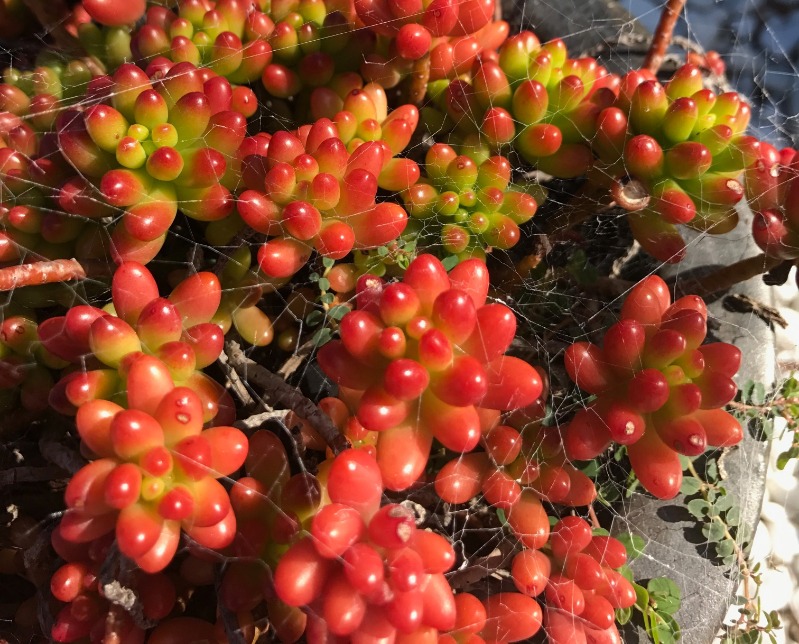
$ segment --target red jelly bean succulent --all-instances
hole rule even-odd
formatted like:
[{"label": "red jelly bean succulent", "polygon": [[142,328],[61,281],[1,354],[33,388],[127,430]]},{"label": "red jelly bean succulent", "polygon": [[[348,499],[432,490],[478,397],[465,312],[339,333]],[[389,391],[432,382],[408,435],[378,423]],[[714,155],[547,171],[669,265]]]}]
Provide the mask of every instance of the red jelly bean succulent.
[{"label": "red jelly bean succulent", "polygon": [[448,631],[455,625],[456,607],[450,587],[443,574],[455,563],[455,552],[447,539],[435,533],[417,529],[413,513],[402,505],[390,504],[379,507],[382,487],[380,470],[374,458],[362,450],[347,450],[333,460],[326,473],[326,488],[331,502],[321,507],[312,519],[308,536],[296,541],[280,559],[274,574],[274,586],[279,598],[289,606],[309,606],[308,637],[331,636],[364,637],[382,633],[388,638],[403,633],[412,636],[427,630]]},{"label": "red jelly bean succulent", "polygon": [[[50,582],[50,591],[54,599],[63,604],[55,617],[51,632],[52,640],[59,643],[81,641],[102,642],[106,635],[108,616],[113,604],[104,594],[103,564],[109,556],[112,539],[107,535],[87,543],[73,543],[63,537],[61,527],[57,526],[51,537],[53,549],[66,562],[54,572]],[[171,612],[178,597],[173,581],[164,573],[147,574],[141,570],[127,576],[126,582],[138,595],[141,601],[142,617],[147,620],[159,621]],[[123,610],[114,618],[119,621],[116,628],[123,644],[139,644],[145,641],[145,630],[135,623],[133,616]]]},{"label": "red jelly bean succulent", "polygon": [[119,550],[145,572],[158,572],[170,563],[179,545],[182,528],[197,545],[218,550],[230,544],[235,537],[236,521],[227,491],[216,479],[232,474],[244,463],[248,446],[247,437],[240,431],[227,425],[203,429],[203,405],[199,396],[191,389],[152,380],[137,371],[156,369],[161,362],[140,354],[129,360],[127,409],[107,400],[94,400],[81,406],[76,417],[77,429],[86,450],[96,458],[74,475],[65,492],[67,511],[61,522],[61,536],[70,542],[88,542],[114,530]]},{"label": "red jelly bean succulent", "polygon": [[[147,268],[135,262],[126,262],[118,267],[112,281],[112,315],[101,309],[86,305],[74,307],[64,316],[54,317],[39,325],[38,334],[43,346],[54,355],[75,365],[73,370],[66,372],[50,393],[50,405],[62,413],[73,414],[85,403],[95,399],[132,401],[159,395],[176,384],[192,388],[201,399],[204,421],[217,417],[222,422],[230,422],[235,415],[229,395],[212,379],[200,371],[215,361],[221,352],[224,337],[221,328],[210,321],[216,313],[221,301],[221,284],[215,274],[204,272],[187,277],[175,287],[168,298],[159,297],[158,285]],[[141,391],[131,390],[131,379],[135,379]]]},{"label": "red jelly bean succulent", "polygon": [[737,386],[732,379],[740,367],[741,353],[735,346],[720,342],[703,345],[707,329],[707,312],[703,300],[696,296],[685,296],[672,303],[667,284],[658,276],[651,276],[636,285],[625,299],[620,321],[607,330],[601,347],[588,342],[574,343],[565,352],[566,368],[570,378],[582,389],[596,396],[596,400],[580,411],[564,430],[564,445],[568,457],[578,460],[593,459],[612,442],[625,445],[635,474],[647,490],[661,498],[673,498],[679,490],[683,475],[679,455],[698,456],[709,446],[722,447],[738,444],[744,435],[738,420],[722,408],[735,397]]},{"label": "red jelly bean succulent", "polygon": [[360,277],[356,309],[343,317],[340,326],[341,339],[324,345],[317,356],[321,367],[351,401],[358,421],[365,429],[380,432],[376,454],[388,489],[405,489],[417,479],[424,468],[433,438],[455,452],[469,452],[478,445],[486,418],[499,411],[530,405],[541,393],[542,387],[538,373],[526,362],[504,354],[516,334],[516,321],[513,312],[503,304],[487,304],[488,276],[485,265],[477,260],[464,260],[448,274],[439,260],[430,255],[420,255],[410,264],[401,282],[387,284],[371,275]]},{"label": "red jelly bean succulent", "polygon": [[[111,208],[94,198],[90,184],[76,174],[58,151],[57,139],[53,133],[38,134],[28,125],[28,120],[8,112],[0,112],[0,263],[17,263],[40,259],[77,258],[81,260],[91,260],[103,258],[106,236],[98,220],[113,213]],[[23,303],[33,307],[41,306],[58,292],[59,285],[34,288]],[[51,113],[54,119],[56,111],[52,108]]]},{"label": "red jelly bean succulent", "polygon": [[514,247],[522,237],[519,226],[530,220],[536,213],[538,203],[532,195],[510,187],[511,164],[505,156],[493,156],[479,163],[467,155],[460,155],[449,145],[437,142],[427,151],[425,163],[425,177],[402,193],[403,199],[411,217],[419,221],[411,223],[417,234],[428,247],[440,243],[445,252],[463,258],[485,256],[485,247],[493,247],[504,250]]},{"label": "red jelly bean succulent", "polygon": [[393,155],[407,144],[419,116],[415,107],[394,111],[383,124],[384,129],[394,131],[389,124],[402,123],[402,139],[391,139],[400,149],[394,150],[383,140],[362,142],[350,153],[339,135],[339,128],[326,117],[295,132],[281,131],[264,140],[243,161],[251,170],[244,172],[246,190],[238,197],[238,212],[245,224],[271,238],[258,250],[258,262],[263,273],[269,278],[286,278],[295,274],[309,259],[314,249],[324,257],[341,260],[354,249],[382,246],[400,235],[407,223],[407,214],[397,203],[376,200],[378,187],[401,189],[413,183],[418,177],[418,166],[411,161],[414,173],[404,172],[405,164],[395,167]]},{"label": "red jelly bean succulent", "polygon": [[567,516],[554,525],[551,533],[549,555],[533,550],[524,550],[515,556],[511,570],[514,582],[520,591],[535,596],[542,593],[546,599],[544,614],[544,626],[552,642],[564,642],[592,638],[599,641],[622,641],[615,625],[616,610],[630,608],[635,605],[637,596],[633,586],[619,570],[628,561],[624,545],[615,538],[607,536],[592,536],[591,526],[584,519],[574,516]]},{"label": "red jelly bean succulent", "polygon": [[38,340],[37,323],[22,315],[9,315],[0,325],[0,409],[13,410],[18,405],[27,410],[39,414],[48,409],[47,398],[54,383],[52,370],[63,368],[67,363],[49,352]]},{"label": "red jelly bean succulent", "polygon": [[358,19],[377,34],[377,49],[360,69],[364,77],[379,81],[386,87],[391,87],[413,71],[413,62],[429,57],[431,79],[449,78],[466,71],[483,50],[493,50],[500,46],[508,34],[508,25],[503,21],[493,21],[494,0],[472,0],[456,3],[442,1],[427,3],[399,0],[356,0],[355,7]]},{"label": "red jelly bean succulent", "polygon": [[273,51],[268,39],[275,27],[272,18],[257,7],[249,7],[238,0],[220,0],[216,2],[198,2],[183,0],[173,10],[160,6],[152,6],[148,9],[145,21],[132,32],[130,46],[134,58],[144,65],[165,56],[174,63],[187,62],[199,67],[207,67],[236,84],[250,83],[259,79],[265,67],[272,59]]},{"label": "red jelly bean succulent", "polygon": [[761,144],[761,153],[757,161],[746,172],[746,190],[755,214],[752,226],[752,233],[755,241],[768,257],[795,264],[799,258],[799,174],[799,155],[791,147],[779,151],[767,144]]},{"label": "red jelly bean succulent", "polygon": [[237,173],[228,170],[228,162],[245,139],[247,118],[255,107],[238,101],[228,81],[207,70],[199,70],[189,62],[170,63],[160,71],[158,80],[152,81],[144,71],[131,64],[122,65],[111,78],[105,77],[90,85],[89,98],[96,92],[96,100],[83,112],[72,110],[61,113],[57,120],[58,143],[64,156],[80,175],[88,179],[97,192],[95,198],[124,213],[112,234],[112,248],[115,259],[149,262],[161,248],[179,207],[184,214],[201,221],[212,221],[226,218],[234,208],[231,192],[238,182]]},{"label": "red jelly bean succulent", "polygon": [[618,82],[618,78],[610,74],[593,59],[569,59],[563,40],[555,40],[542,45],[533,32],[525,31],[511,37],[500,49],[497,59],[488,58],[475,63],[469,80],[458,79],[451,82],[445,90],[434,93],[438,106],[448,116],[442,127],[455,127],[466,145],[486,146],[490,149],[512,144],[526,160],[545,172],[560,177],[575,177],[585,173],[592,164],[591,141],[595,132],[597,113],[613,99],[612,89]]},{"label": "red jelly bean succulent", "polygon": [[629,72],[621,80],[616,101],[598,114],[595,152],[619,179],[628,177],[637,181],[636,189],[626,198],[624,188],[617,184],[613,187],[617,203],[631,211],[628,218],[634,235],[646,251],[662,261],[679,262],[685,254],[685,243],[676,226],[682,223],[698,230],[719,234],[732,230],[739,220],[734,206],[742,199],[744,192],[740,179],[741,172],[754,161],[758,146],[754,138],[744,134],[749,121],[750,107],[735,91],[717,95],[703,87],[703,78],[699,67],[688,64],[678,69],[665,86],[649,75],[638,71]]}]

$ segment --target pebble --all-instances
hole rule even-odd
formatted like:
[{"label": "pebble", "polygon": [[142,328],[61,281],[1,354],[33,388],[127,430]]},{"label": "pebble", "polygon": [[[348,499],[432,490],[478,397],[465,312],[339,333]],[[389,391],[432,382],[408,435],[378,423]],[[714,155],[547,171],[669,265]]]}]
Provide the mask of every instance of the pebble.
[{"label": "pebble", "polygon": [[786,608],[791,600],[796,585],[794,577],[788,569],[784,568],[777,569],[767,568],[761,572],[762,583],[759,594],[763,611],[782,610]]},{"label": "pebble", "polygon": [[799,303],[799,296],[797,295],[796,280],[796,268],[792,268],[789,277],[785,284],[774,287],[772,291],[774,296],[775,305],[781,308],[796,308]]},{"label": "pebble", "polygon": [[773,547],[772,538],[768,527],[765,522],[761,522],[756,529],[749,556],[752,561],[765,561],[771,556]]},{"label": "pebble", "polygon": [[[799,306],[789,308],[785,307],[779,309],[780,314],[789,325],[785,328],[780,325],[775,325],[776,347],[778,352],[796,353],[799,342]],[[796,291],[796,286],[794,283],[794,288]]]}]

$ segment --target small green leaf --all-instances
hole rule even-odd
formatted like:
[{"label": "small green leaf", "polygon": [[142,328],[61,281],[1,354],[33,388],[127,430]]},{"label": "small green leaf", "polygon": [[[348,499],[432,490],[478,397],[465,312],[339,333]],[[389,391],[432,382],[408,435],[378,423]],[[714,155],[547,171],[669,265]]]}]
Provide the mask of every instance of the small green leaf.
[{"label": "small green leaf", "polygon": [[619,625],[623,625],[627,624],[630,620],[632,616],[632,608],[626,608],[624,609],[616,609],[616,621]]},{"label": "small green leaf", "polygon": [[322,262],[323,266],[327,269],[329,269],[333,267],[335,263],[335,260],[331,258],[327,257],[323,257]]},{"label": "small green leaf", "polygon": [[334,294],[330,292],[327,292],[320,295],[319,298],[320,303],[325,304],[332,304],[335,298]]},{"label": "small green leaf", "polygon": [[702,519],[706,517],[711,507],[710,503],[704,499],[695,499],[687,503],[687,509],[692,515],[698,519]]},{"label": "small green leaf", "polygon": [[734,506],[727,511],[725,515],[726,521],[728,525],[733,526],[737,526],[740,521],[741,514],[741,510],[738,506]]},{"label": "small green leaf", "polygon": [[316,326],[322,322],[324,318],[322,311],[317,310],[313,310],[306,316],[305,323],[312,327]]},{"label": "small green leaf", "polygon": [[686,496],[690,496],[695,494],[700,491],[702,486],[702,482],[698,479],[694,477],[684,477],[680,490],[680,492]]},{"label": "small green leaf", "polygon": [[640,610],[645,611],[648,609],[649,603],[649,594],[647,590],[642,586],[634,582],[632,584],[634,589],[636,593],[636,605]]},{"label": "small green leaf", "polygon": [[324,327],[317,330],[314,334],[312,338],[315,347],[319,347],[325,344],[331,339],[333,334],[331,329]]},{"label": "small green leaf", "polygon": [[681,597],[681,591],[674,581],[666,577],[652,578],[647,585],[647,590],[651,596],[660,597],[675,597],[678,601]]},{"label": "small green leaf", "polygon": [[719,514],[732,508],[734,504],[734,499],[732,496],[725,494],[719,496],[713,504],[714,510]]},{"label": "small green leaf", "polygon": [[459,262],[459,258],[455,255],[451,255],[442,260],[442,264],[444,268],[448,271],[455,267]]},{"label": "small green leaf", "polygon": [[730,539],[726,539],[716,544],[716,553],[719,558],[725,558],[733,554],[735,550],[735,545]]},{"label": "small green leaf", "polygon": [[316,282],[320,279],[320,275],[318,273],[314,272],[309,275],[309,280],[312,282]]},{"label": "small green leaf", "polygon": [[779,470],[783,470],[794,456],[789,450],[778,455],[777,462],[777,467]]},{"label": "small green leaf", "polygon": [[645,542],[643,538],[638,535],[630,533],[626,533],[618,536],[618,540],[622,542],[626,548],[629,560],[633,560],[640,556],[644,552]]},{"label": "small green leaf", "polygon": [[762,382],[755,383],[755,384],[751,393],[751,403],[755,405],[763,405],[765,401],[766,397],[766,389]]},{"label": "small green leaf", "polygon": [[720,542],[724,537],[724,525],[715,520],[702,526],[702,535],[710,542]]},{"label": "small green leaf", "polygon": [[662,597],[657,600],[657,608],[658,612],[669,615],[673,615],[679,610],[681,603],[680,598],[670,597]]},{"label": "small green leaf", "polygon": [[328,310],[328,315],[332,320],[340,321],[351,310],[349,307],[342,305],[337,305]]},{"label": "small green leaf", "polygon": [[389,253],[389,249],[385,246],[381,246],[376,249],[376,251],[378,256],[383,257],[387,256]]},{"label": "small green leaf", "polygon": [[610,535],[609,531],[605,529],[600,527],[601,528],[593,528],[592,531],[592,535],[595,536],[608,536]]},{"label": "small green leaf", "polygon": [[322,291],[328,291],[330,288],[330,283],[328,279],[324,277],[323,277],[318,280],[318,288]]},{"label": "small green leaf", "polygon": [[509,524],[508,523],[504,510],[500,508],[499,507],[496,511],[497,516],[502,526]]},{"label": "small green leaf", "polygon": [[671,615],[667,614],[657,613],[655,620],[653,631],[656,631],[660,642],[666,644],[670,644],[681,638],[680,628],[676,621]]}]

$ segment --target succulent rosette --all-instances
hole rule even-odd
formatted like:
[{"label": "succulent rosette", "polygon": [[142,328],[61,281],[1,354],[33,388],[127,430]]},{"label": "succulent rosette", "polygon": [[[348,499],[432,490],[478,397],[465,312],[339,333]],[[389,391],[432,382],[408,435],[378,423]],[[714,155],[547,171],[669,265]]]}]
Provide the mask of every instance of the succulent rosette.
[{"label": "succulent rosette", "polygon": [[484,257],[486,248],[510,249],[522,238],[519,225],[526,223],[535,215],[538,204],[532,195],[510,187],[511,165],[507,158],[497,155],[478,163],[469,156],[459,154],[449,145],[437,142],[426,152],[425,177],[402,193],[404,203],[415,223],[413,229],[417,238],[417,246],[434,246],[439,242],[445,253],[456,255],[461,258]]},{"label": "succulent rosette", "polygon": [[440,261],[431,255],[421,255],[411,262],[401,282],[387,284],[371,275],[360,277],[356,309],[343,317],[340,326],[341,339],[326,344],[319,350],[318,361],[325,373],[342,388],[342,396],[351,403],[358,421],[366,430],[380,432],[376,453],[387,489],[407,489],[420,475],[426,465],[433,438],[449,449],[459,453],[472,451],[499,411],[530,405],[541,394],[542,386],[538,373],[526,362],[504,354],[516,334],[516,321],[513,312],[503,304],[487,304],[488,275],[485,265],[477,260],[465,260],[447,274]]},{"label": "succulent rosette", "polygon": [[[307,262],[314,250],[324,257],[336,260],[343,259],[353,250],[381,246],[397,238],[407,225],[407,215],[404,209],[392,201],[376,201],[378,187],[397,190],[408,187],[419,177],[419,169],[414,161],[393,158],[407,144],[416,125],[418,113],[411,105],[392,113],[383,123],[383,139],[357,142],[350,151],[340,135],[341,127],[325,117],[295,132],[281,131],[248,144],[253,154],[247,154],[242,161],[245,189],[237,201],[238,214],[246,225],[270,238],[258,250],[259,269],[268,277],[279,279],[292,276]],[[344,118],[355,119],[350,112],[343,111]]]},{"label": "succulent rosette", "polygon": [[245,461],[248,443],[245,434],[230,426],[219,426],[203,429],[204,410],[202,400],[191,388],[171,386],[164,378],[152,378],[160,361],[142,355],[132,358],[126,383],[128,388],[126,409],[108,400],[91,400],[80,407],[75,421],[83,446],[96,458],[74,475],[65,492],[67,511],[60,524],[61,537],[79,543],[93,540],[113,530],[121,553],[133,560],[140,569],[151,573],[161,571],[172,560],[179,545],[181,529],[200,546],[218,550],[232,543],[236,530],[236,521],[227,491],[217,480],[238,470]]},{"label": "succulent rosette", "polygon": [[222,422],[231,422],[235,415],[232,401],[223,388],[200,370],[215,362],[222,350],[224,336],[220,327],[211,321],[220,306],[221,290],[218,278],[211,273],[203,272],[189,276],[176,286],[168,298],[160,297],[155,279],[145,267],[134,262],[126,262],[116,270],[112,283],[112,314],[92,306],[84,305],[71,308],[67,315],[50,318],[38,326],[38,334],[43,346],[54,355],[78,367],[66,372],[49,394],[50,405],[60,412],[72,415],[84,404],[94,399],[131,401],[138,393],[131,390],[129,383],[131,377],[150,379],[148,395],[160,395],[159,387],[170,389],[176,384],[192,388],[202,401],[204,422],[217,418]]},{"label": "succulent rosette", "polygon": [[[60,525],[52,532],[51,541],[54,550],[65,562],[53,574],[50,581],[50,591],[54,599],[63,604],[55,617],[50,634],[53,641],[61,643],[80,641],[87,637],[89,641],[100,641],[105,637],[107,617],[113,605],[103,592],[102,567],[109,555],[113,540],[109,534],[87,543],[74,543],[63,538]],[[166,617],[175,605],[177,594],[173,581],[164,573],[149,574],[142,571],[137,571],[128,577],[142,601],[142,616],[148,620],[158,621]],[[140,644],[145,641],[145,630],[136,624],[132,615],[123,611],[117,617],[119,622],[118,629],[123,644]]]},{"label": "succulent rosette", "polygon": [[[8,112],[0,112],[0,263],[16,264],[34,259],[58,259],[75,257],[82,260],[101,259],[104,255],[103,243],[105,236],[99,220],[114,213],[111,208],[94,198],[92,186],[71,168],[58,151],[58,144],[54,133],[37,133],[27,122],[37,123],[36,117],[24,118]],[[46,305],[53,302],[58,284],[28,289],[19,296],[26,306],[36,307]],[[55,110],[50,115],[55,118]]]},{"label": "succulent rosette", "polygon": [[541,502],[574,507],[587,506],[595,501],[597,494],[593,481],[572,463],[565,453],[558,432],[541,426],[531,413],[533,409],[541,409],[542,405],[535,402],[532,406],[512,412],[504,421],[497,417],[484,434],[481,443],[485,451],[477,451],[454,458],[441,467],[435,476],[435,490],[442,500],[455,504],[467,503],[481,495],[485,502],[508,512],[510,526],[520,539],[525,535],[546,534],[549,528],[542,523],[532,529],[516,526],[516,518],[523,515],[531,527],[545,515]]},{"label": "succulent rosette", "polygon": [[326,634],[355,637],[359,634],[366,636],[407,634],[411,636],[450,630],[455,626],[456,606],[449,584],[443,574],[455,564],[455,553],[450,542],[439,534],[417,529],[413,513],[402,505],[390,504],[380,507],[383,488],[380,470],[374,457],[361,450],[350,450],[342,453],[330,462],[325,472],[325,483],[330,502],[321,506],[312,519],[308,535],[296,541],[281,557],[274,572],[274,588],[279,598],[289,606],[309,606],[310,611],[306,633],[308,637]]},{"label": "succulent rosette", "polygon": [[96,80],[89,93],[96,92],[94,101],[82,112],[68,110],[59,114],[56,127],[62,154],[82,177],[86,177],[98,193],[99,200],[122,214],[111,235],[115,259],[149,262],[160,249],[179,208],[187,216],[202,221],[222,220],[234,210],[231,190],[239,183],[236,174],[228,171],[228,164],[246,136],[246,119],[255,107],[253,92],[246,88],[245,94],[237,93],[223,77],[206,74],[190,63],[169,64],[162,78],[152,82],[145,72],[131,64],[122,65],[111,78],[105,77]]},{"label": "succulent rosette", "polygon": [[725,447],[737,444],[744,437],[739,420],[722,408],[737,394],[737,386],[732,379],[740,367],[741,353],[734,345],[718,342],[703,345],[707,329],[707,311],[703,300],[696,296],[685,296],[672,303],[667,284],[658,276],[651,276],[636,285],[625,299],[620,321],[609,328],[600,347],[589,342],[578,342],[568,348],[565,355],[566,368],[570,378],[596,399],[579,412],[564,430],[565,453],[574,460],[593,459],[613,442],[625,445],[635,474],[646,489],[659,498],[672,498],[678,493],[682,479],[682,466],[678,455],[699,456],[709,447]]},{"label": "succulent rosette", "polygon": [[746,192],[755,213],[752,230],[754,240],[769,258],[795,264],[799,258],[799,173],[799,156],[793,148],[785,148],[779,151],[764,142],[760,147],[761,153],[756,163],[746,170]]},{"label": "succulent rosette", "polygon": [[495,50],[507,37],[509,27],[505,21],[493,21],[495,0],[468,0],[464,3],[441,0],[425,3],[420,0],[356,0],[355,7],[358,19],[376,34],[375,48],[361,67],[361,73],[366,78],[380,82],[385,87],[392,87],[414,70],[414,63],[422,59],[429,60],[429,75],[432,80],[451,78],[467,71],[472,64],[483,52]]},{"label": "succulent rosette", "polygon": [[368,29],[358,29],[353,5],[347,2],[314,0],[290,0],[286,2],[273,3],[269,14],[276,24],[268,37],[274,53],[273,61],[265,67],[261,79],[262,84],[269,93],[280,98],[294,97],[306,90],[327,86],[332,82],[336,73],[356,71],[365,58],[375,47],[376,36]]},{"label": "succulent rosette", "polygon": [[37,323],[24,315],[8,315],[0,325],[0,409],[11,410],[20,405],[25,409],[38,414],[45,412],[48,407],[47,398],[54,383],[52,370],[63,368],[67,363],[49,352],[38,340]]},{"label": "succulent rosette", "polygon": [[199,67],[207,67],[235,84],[247,84],[259,79],[265,66],[272,60],[272,48],[267,40],[275,26],[273,20],[257,6],[250,7],[239,0],[221,0],[217,2],[188,0],[183,0],[172,10],[162,6],[152,6],[148,8],[145,21],[132,32],[130,46],[133,57],[145,65],[164,56],[175,63],[187,62]]},{"label": "succulent rosette", "polygon": [[735,206],[745,195],[740,175],[756,158],[759,143],[752,137],[744,134],[750,118],[750,107],[736,92],[715,93],[703,87],[703,78],[699,67],[688,64],[679,68],[665,86],[644,72],[632,71],[622,78],[615,103],[605,108],[597,119],[597,134],[594,150],[601,160],[611,165],[610,174],[635,180],[638,184],[627,199],[620,183],[613,186],[617,203],[631,211],[628,217],[634,235],[646,251],[662,261],[679,262],[685,254],[685,243],[677,227],[682,224],[715,234],[727,233],[736,226],[738,219]]},{"label": "succulent rosette", "polygon": [[542,44],[532,32],[526,31],[511,37],[500,48],[498,57],[476,61],[469,77],[454,80],[448,84],[431,84],[431,93],[440,111],[437,118],[431,114],[432,129],[453,129],[465,147],[491,151],[512,144],[526,160],[545,172],[563,178],[580,176],[588,170],[593,160],[590,144],[595,132],[597,114],[614,99],[612,90],[618,83],[618,78],[590,58],[570,59],[562,39]]},{"label": "succulent rosette", "polygon": [[35,129],[41,131],[48,131],[52,129],[59,109],[76,102],[84,96],[87,86],[95,75],[90,67],[82,60],[71,60],[66,63],[55,57],[42,54],[37,59],[34,69],[24,71],[11,67],[3,71],[3,82],[0,86],[0,111],[7,111],[21,117],[27,117]]},{"label": "succulent rosette", "polygon": [[555,523],[549,536],[546,550],[526,549],[519,551],[514,557],[510,569],[513,582],[519,592],[528,597],[542,596],[547,600],[543,613],[543,626],[550,638],[559,642],[577,638],[593,637],[600,641],[621,641],[615,623],[615,610],[633,607],[637,598],[633,586],[620,571],[627,561],[627,553],[623,543],[612,537],[594,535],[590,524],[580,517],[567,516]]}]

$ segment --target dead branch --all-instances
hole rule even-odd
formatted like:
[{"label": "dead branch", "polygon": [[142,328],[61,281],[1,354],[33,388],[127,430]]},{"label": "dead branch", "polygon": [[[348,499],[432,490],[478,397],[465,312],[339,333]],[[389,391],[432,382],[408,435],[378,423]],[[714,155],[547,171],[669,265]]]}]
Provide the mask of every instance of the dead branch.
[{"label": "dead branch", "polygon": [[263,393],[263,401],[273,407],[282,406],[291,410],[304,419],[319,433],[336,455],[350,447],[348,442],[335,426],[329,417],[325,414],[297,388],[293,387],[278,376],[247,357],[237,342],[230,340],[225,343],[225,350],[230,364],[243,380],[257,386]]}]

